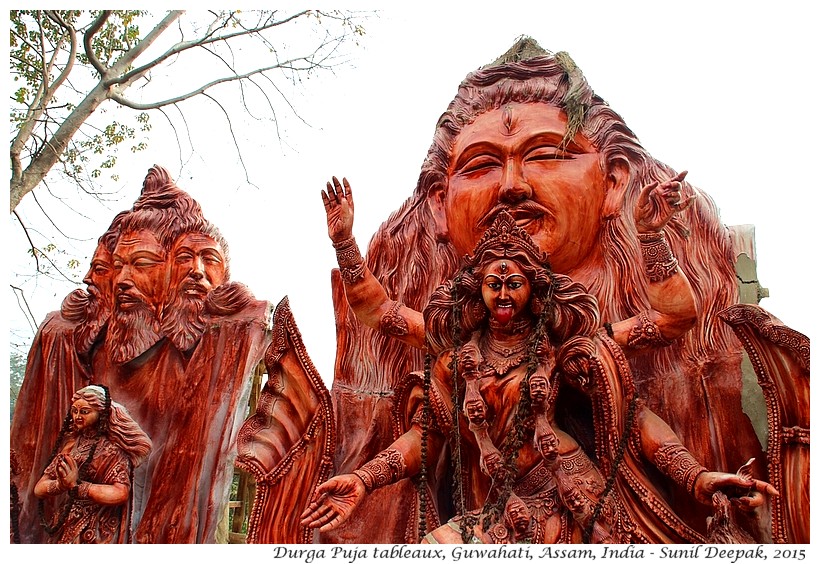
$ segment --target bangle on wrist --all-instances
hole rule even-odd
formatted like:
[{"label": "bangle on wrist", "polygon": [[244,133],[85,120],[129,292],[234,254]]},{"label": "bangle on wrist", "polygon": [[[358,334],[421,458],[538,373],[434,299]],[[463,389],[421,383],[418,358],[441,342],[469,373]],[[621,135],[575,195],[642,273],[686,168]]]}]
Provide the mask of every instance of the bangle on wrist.
[{"label": "bangle on wrist", "polygon": [[660,282],[674,275],[678,267],[678,261],[673,255],[670,247],[666,239],[663,230],[658,232],[638,233],[637,236],[640,243],[641,252],[643,257],[646,273],[651,282]]},{"label": "bangle on wrist", "polygon": [[399,312],[403,304],[394,300],[390,307],[381,317],[379,321],[379,331],[387,336],[400,337],[409,334],[409,327],[407,321]]},{"label": "bangle on wrist", "polygon": [[55,479],[48,483],[47,489],[47,493],[52,496],[60,495],[64,491],[59,480]]},{"label": "bangle on wrist", "polygon": [[364,276],[365,265],[354,237],[350,237],[341,241],[332,243],[336,251],[337,260],[342,277],[345,283],[349,284],[353,284]]},{"label": "bangle on wrist", "polygon": [[394,483],[398,481],[406,476],[406,466],[402,453],[392,447],[379,453],[370,461],[366,463],[356,470],[353,473],[361,479],[365,486],[366,491],[369,493],[375,489]]},{"label": "bangle on wrist", "polygon": [[699,475],[707,471],[682,444],[664,444],[655,452],[654,459],[654,463],[658,469],[682,487],[692,495],[694,495],[695,484]]},{"label": "bangle on wrist", "polygon": [[627,345],[632,348],[636,349],[640,349],[652,347],[662,347],[670,345],[672,342],[664,337],[657,324],[653,322],[649,315],[648,311],[641,311],[635,318],[635,324],[630,330],[627,339]]},{"label": "bangle on wrist", "polygon": [[75,491],[75,498],[82,500],[89,499],[89,489],[91,485],[91,482],[79,481],[74,489]]}]

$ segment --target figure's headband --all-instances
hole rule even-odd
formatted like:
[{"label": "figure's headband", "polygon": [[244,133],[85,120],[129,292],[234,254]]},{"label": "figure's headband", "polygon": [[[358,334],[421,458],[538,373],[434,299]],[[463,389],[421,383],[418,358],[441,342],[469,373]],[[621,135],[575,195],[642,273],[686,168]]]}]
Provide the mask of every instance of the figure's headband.
[{"label": "figure's headband", "polygon": [[494,256],[512,258],[516,255],[523,253],[529,256],[534,263],[548,267],[548,257],[546,253],[540,250],[528,233],[522,228],[517,225],[515,219],[505,210],[501,210],[496,216],[492,224],[484,233],[474,249],[472,256],[467,257],[468,263],[474,264],[481,259],[484,254],[490,252]]}]

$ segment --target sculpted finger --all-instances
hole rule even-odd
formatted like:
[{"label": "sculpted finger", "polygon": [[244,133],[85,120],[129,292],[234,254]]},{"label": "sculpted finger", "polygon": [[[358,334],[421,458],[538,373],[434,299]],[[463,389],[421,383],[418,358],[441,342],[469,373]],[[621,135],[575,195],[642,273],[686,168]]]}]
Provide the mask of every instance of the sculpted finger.
[{"label": "sculpted finger", "polygon": [[346,178],[347,177],[343,177],[343,185],[345,192],[345,197],[348,201],[348,202],[352,204],[352,191],[351,186],[349,182]]},{"label": "sculpted finger", "polygon": [[319,506],[319,500],[313,500],[302,513],[300,516],[301,519],[305,519],[312,515],[316,511]]},{"label": "sculpted finger", "polygon": [[330,182],[327,183],[328,194],[333,204],[338,205],[340,202],[339,186],[338,181],[335,176],[332,179],[332,183]]},{"label": "sculpted finger", "polygon": [[316,507],[312,504],[301,517],[301,522],[304,526],[308,526],[312,528],[321,525],[326,522],[333,513],[328,513],[330,509],[328,506],[322,505]]},{"label": "sculpted finger", "polygon": [[670,180],[679,182],[683,180],[686,176],[688,173],[688,171],[684,170],[680,172]]},{"label": "sculpted finger", "polygon": [[329,207],[330,204],[328,196],[325,190],[321,190],[321,196],[323,203],[326,208]]},{"label": "sculpted finger", "polygon": [[340,202],[344,196],[344,192],[343,187],[341,183],[336,176],[332,177],[334,187],[337,197]]},{"label": "sculpted finger", "polygon": [[772,485],[766,482],[759,480],[753,480],[753,487],[756,491],[770,495],[775,496],[780,496],[779,491]]},{"label": "sculpted finger", "polygon": [[314,528],[319,527],[325,524],[327,520],[327,516],[323,516],[317,517],[311,516],[305,519],[300,522],[301,525],[310,528]]},{"label": "sculpted finger", "polygon": [[686,209],[697,199],[697,195],[692,195],[685,199],[680,203],[678,207],[679,211],[685,210]]},{"label": "sculpted finger", "polygon": [[745,496],[737,499],[740,506],[744,509],[750,510],[759,507],[763,505],[765,501],[764,497],[760,495],[755,495],[751,496]]},{"label": "sculpted finger", "polygon": [[650,196],[652,192],[658,186],[658,182],[655,181],[645,186],[644,186],[639,195],[638,205],[642,207],[647,207],[649,204]]},{"label": "sculpted finger", "polygon": [[329,531],[335,528],[343,522],[343,518],[341,514],[339,514],[329,522],[320,528],[320,532],[324,532]]}]

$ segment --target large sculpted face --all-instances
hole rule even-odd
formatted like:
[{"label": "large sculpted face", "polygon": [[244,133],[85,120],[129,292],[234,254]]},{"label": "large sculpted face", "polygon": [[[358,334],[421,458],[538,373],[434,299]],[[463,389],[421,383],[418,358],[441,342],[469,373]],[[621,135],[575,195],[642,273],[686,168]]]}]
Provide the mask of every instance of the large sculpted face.
[{"label": "large sculpted face", "polygon": [[517,263],[508,259],[503,259],[492,262],[483,269],[481,290],[483,300],[493,319],[502,325],[506,325],[526,311],[531,294],[531,285],[525,274]]},{"label": "large sculpted face", "polygon": [[204,298],[206,294],[224,282],[226,270],[224,254],[218,243],[210,236],[200,233],[185,233],[176,241],[172,250],[171,287],[176,288],[179,293],[193,297]]},{"label": "large sculpted face", "polygon": [[106,337],[111,349],[111,358],[115,363],[122,364],[137,358],[161,340],[160,321],[168,286],[168,271],[165,251],[153,232],[144,230],[127,231],[120,235],[113,254],[115,303],[114,314]]},{"label": "large sculpted face", "polygon": [[568,272],[579,265],[597,242],[603,206],[608,186],[603,159],[591,143],[582,134],[562,145],[566,127],[566,115],[559,108],[543,103],[515,103],[484,113],[463,129],[456,139],[450,158],[447,189],[440,197],[450,238],[459,254],[469,253],[500,209],[507,209],[518,223],[549,256],[553,268],[559,272]]},{"label": "large sculpted face", "polygon": [[154,313],[158,314],[164,299],[168,284],[167,276],[166,253],[154,234],[146,229],[133,232],[126,232],[120,236],[113,254],[115,296],[117,309],[123,311],[131,310],[142,304],[148,306]]}]

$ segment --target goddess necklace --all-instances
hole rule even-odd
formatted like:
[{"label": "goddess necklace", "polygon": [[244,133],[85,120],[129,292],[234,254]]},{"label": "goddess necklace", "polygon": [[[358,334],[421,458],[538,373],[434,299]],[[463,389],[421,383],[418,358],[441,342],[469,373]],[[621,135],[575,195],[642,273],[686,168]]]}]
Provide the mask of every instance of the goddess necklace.
[{"label": "goddess necklace", "polygon": [[529,339],[525,334],[531,325],[529,320],[522,320],[514,324],[511,334],[518,337],[512,344],[502,343],[489,332],[481,336],[480,347],[484,362],[494,370],[499,375],[504,375],[513,368],[518,366],[526,359]]}]

